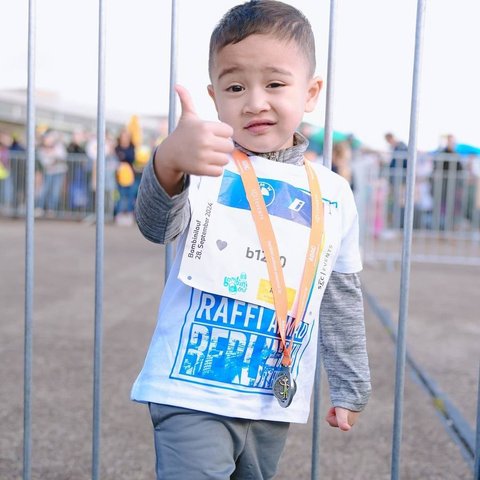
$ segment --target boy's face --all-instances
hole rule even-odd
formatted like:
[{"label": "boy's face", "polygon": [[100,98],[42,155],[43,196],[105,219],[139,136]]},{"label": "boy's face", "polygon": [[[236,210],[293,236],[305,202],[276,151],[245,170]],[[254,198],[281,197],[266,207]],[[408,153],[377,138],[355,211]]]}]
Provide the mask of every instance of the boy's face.
[{"label": "boy's face", "polygon": [[234,131],[234,140],[243,147],[254,152],[264,153],[284,149],[293,145],[293,134],[302,120],[304,112],[309,112],[314,109],[322,84],[321,79],[311,77],[307,60],[294,41],[284,42],[271,35],[252,35],[236,44],[229,44],[215,54],[211,71],[212,84],[207,88],[215,104],[219,120],[230,125]]}]

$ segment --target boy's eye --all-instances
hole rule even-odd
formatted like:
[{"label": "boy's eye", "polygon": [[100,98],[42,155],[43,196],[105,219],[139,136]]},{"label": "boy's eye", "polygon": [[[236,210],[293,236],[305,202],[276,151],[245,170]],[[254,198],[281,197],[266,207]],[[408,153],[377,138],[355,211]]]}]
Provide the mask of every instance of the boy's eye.
[{"label": "boy's eye", "polygon": [[270,82],[272,83],[268,84],[267,88],[277,88],[282,87],[285,85],[279,82]]},{"label": "boy's eye", "polygon": [[243,87],[240,85],[232,85],[227,88],[227,91],[234,92],[239,92],[243,91]]}]

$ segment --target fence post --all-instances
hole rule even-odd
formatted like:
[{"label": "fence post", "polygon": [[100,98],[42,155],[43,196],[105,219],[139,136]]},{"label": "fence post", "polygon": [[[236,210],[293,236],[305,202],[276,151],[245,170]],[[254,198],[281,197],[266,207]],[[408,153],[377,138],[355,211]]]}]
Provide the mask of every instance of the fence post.
[{"label": "fence post", "polygon": [[330,0],[329,32],[328,55],[326,93],[326,106],[324,132],[323,157],[323,163],[326,167],[331,169],[332,163],[333,131],[333,109],[334,87],[335,65],[336,29],[336,10],[337,0]]},{"label": "fence post", "polygon": [[408,153],[407,170],[406,206],[404,216],[404,232],[402,252],[400,292],[398,331],[396,355],[394,425],[392,448],[392,467],[391,472],[392,480],[399,480],[400,453],[402,430],[403,404],[403,398],[405,371],[406,341],[406,324],[408,313],[409,286],[414,204],[415,175],[417,154],[416,152],[417,138],[418,104],[420,74],[425,6],[425,0],[418,0],[417,7],[416,30],[413,75]]},{"label": "fence post", "polygon": [[33,304],[34,282],[34,214],[35,146],[35,100],[34,96],[35,88],[35,53],[36,21],[36,0],[29,0],[28,23],[28,64],[27,97],[27,164],[26,187],[26,218],[25,285],[25,302],[24,309],[25,313],[24,354],[24,428],[23,451],[23,480],[31,479],[31,403],[32,381],[32,354],[33,332]]},{"label": "fence post", "polygon": [[99,0],[98,62],[98,87],[97,110],[97,153],[96,176],[96,242],[95,265],[95,315],[94,338],[94,370],[93,393],[92,457],[92,480],[100,479],[100,447],[101,413],[101,385],[102,363],[103,311],[104,243],[105,183],[105,47],[106,43],[105,24],[105,0]]},{"label": "fence post", "polygon": [[[170,73],[169,96],[168,135],[175,129],[176,119],[176,94],[175,90],[177,67],[177,23],[177,0],[172,0],[171,7],[171,34],[170,57]],[[172,242],[166,245],[165,266],[165,282],[166,282],[173,263],[175,246]]]},{"label": "fence post", "polygon": [[480,480],[480,367],[479,370],[479,377],[477,397],[477,408],[476,429],[476,433],[475,454],[474,478],[474,480]]},{"label": "fence post", "polygon": [[[337,0],[330,0],[329,31],[327,76],[326,93],[326,106],[323,145],[323,163],[327,168],[331,168],[332,160],[333,128],[333,103],[335,63],[336,15],[336,10]],[[322,415],[320,410],[321,404],[321,372],[322,368],[321,355],[321,333],[319,324],[317,348],[317,357],[314,386],[313,436],[312,441],[311,479],[314,480],[320,478],[320,430],[322,422]]]}]

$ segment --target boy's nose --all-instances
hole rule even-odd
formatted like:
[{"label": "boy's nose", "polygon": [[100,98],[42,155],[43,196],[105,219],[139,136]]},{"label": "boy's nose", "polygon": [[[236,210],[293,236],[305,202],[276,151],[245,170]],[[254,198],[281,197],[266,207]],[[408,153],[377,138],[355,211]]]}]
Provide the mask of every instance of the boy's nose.
[{"label": "boy's nose", "polygon": [[266,96],[263,92],[255,90],[251,90],[246,97],[244,106],[243,113],[248,114],[257,114],[269,110],[270,106],[267,100]]}]

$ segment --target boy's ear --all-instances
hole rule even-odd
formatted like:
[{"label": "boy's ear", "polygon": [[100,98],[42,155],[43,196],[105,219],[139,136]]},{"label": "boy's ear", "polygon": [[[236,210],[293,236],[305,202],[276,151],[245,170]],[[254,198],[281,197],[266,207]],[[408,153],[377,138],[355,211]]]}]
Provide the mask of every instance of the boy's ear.
[{"label": "boy's ear", "polygon": [[209,95],[212,99],[215,105],[215,107],[218,113],[218,109],[217,107],[215,93],[213,85],[209,85],[208,84],[207,89]]},{"label": "boy's ear", "polygon": [[317,76],[310,80],[307,92],[307,99],[305,107],[305,112],[312,112],[314,109],[318,100],[319,95],[323,86],[323,80]]}]

